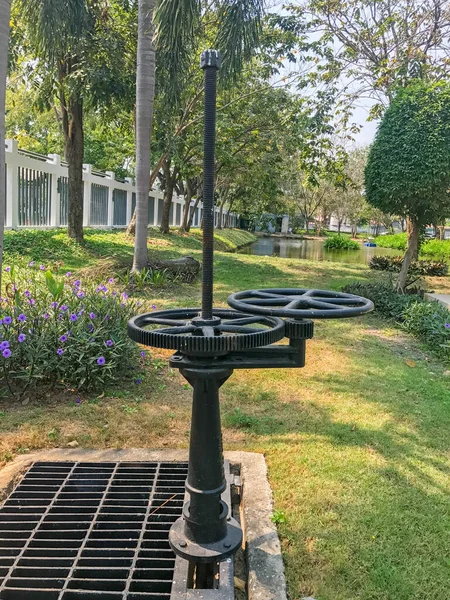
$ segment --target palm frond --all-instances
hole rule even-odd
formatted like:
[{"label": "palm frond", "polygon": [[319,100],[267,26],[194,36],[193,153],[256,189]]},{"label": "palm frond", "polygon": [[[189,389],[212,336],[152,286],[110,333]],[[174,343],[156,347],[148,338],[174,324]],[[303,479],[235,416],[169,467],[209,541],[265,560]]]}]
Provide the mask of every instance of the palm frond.
[{"label": "palm frond", "polygon": [[89,9],[86,0],[38,0],[21,0],[21,13],[29,31],[35,47],[38,53],[47,60],[54,62],[70,52],[71,46],[79,40],[90,16]]},{"label": "palm frond", "polygon": [[264,12],[265,0],[221,0],[219,7],[219,25],[216,46],[222,53],[223,63],[221,76],[227,79],[235,79],[242,69],[244,62],[250,58],[258,44],[261,31],[261,25]]},{"label": "palm frond", "polygon": [[159,63],[164,64],[168,87],[173,92],[169,95],[175,96],[183,79],[183,74],[187,72],[191,55],[191,50],[195,34],[195,28],[201,16],[201,0],[159,0],[155,13],[154,19],[156,28],[156,40]]}]

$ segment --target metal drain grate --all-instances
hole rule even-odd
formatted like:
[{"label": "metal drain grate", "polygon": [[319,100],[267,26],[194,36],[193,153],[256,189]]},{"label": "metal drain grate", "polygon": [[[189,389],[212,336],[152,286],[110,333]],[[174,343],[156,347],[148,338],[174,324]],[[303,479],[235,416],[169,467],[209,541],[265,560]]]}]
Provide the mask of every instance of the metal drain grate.
[{"label": "metal drain grate", "polygon": [[187,474],[187,463],[42,463],[34,463],[0,510],[0,600],[164,600],[170,598],[175,561],[175,557],[168,544],[168,533],[173,522],[181,515],[184,496],[184,484]]}]

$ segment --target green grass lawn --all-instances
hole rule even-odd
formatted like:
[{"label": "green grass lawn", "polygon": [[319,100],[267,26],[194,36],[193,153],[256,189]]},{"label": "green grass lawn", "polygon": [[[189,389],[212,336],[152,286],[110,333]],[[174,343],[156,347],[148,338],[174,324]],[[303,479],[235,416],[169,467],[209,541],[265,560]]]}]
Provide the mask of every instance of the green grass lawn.
[{"label": "green grass lawn", "polygon": [[[308,343],[307,366],[299,370],[237,371],[223,388],[222,403],[225,448],[263,452],[268,463],[276,510],[286,515],[279,527],[287,572],[290,600],[311,596],[319,600],[449,600],[450,569],[450,382],[445,364],[426,354],[412,338],[373,316],[345,321],[317,322],[315,339]],[[0,450],[3,461],[36,448],[63,446],[74,440],[84,447],[188,447],[191,393],[178,373],[167,368],[167,352],[154,352],[153,359],[119,388],[76,402],[76,394],[69,392],[25,405],[2,404],[0,415]],[[264,257],[216,252],[216,305],[223,305],[232,291],[261,287],[314,287],[338,289],[348,282],[376,277],[365,266]],[[132,246],[122,233],[91,232],[84,251],[62,251],[58,240],[45,256],[37,255],[36,247],[23,248],[21,254],[44,262],[51,260],[50,251],[69,268],[95,267],[103,259],[130,258]],[[159,257],[188,255],[201,256],[198,236],[157,235],[149,240],[149,249]],[[150,291],[145,300],[161,307],[200,305],[200,283]]]}]

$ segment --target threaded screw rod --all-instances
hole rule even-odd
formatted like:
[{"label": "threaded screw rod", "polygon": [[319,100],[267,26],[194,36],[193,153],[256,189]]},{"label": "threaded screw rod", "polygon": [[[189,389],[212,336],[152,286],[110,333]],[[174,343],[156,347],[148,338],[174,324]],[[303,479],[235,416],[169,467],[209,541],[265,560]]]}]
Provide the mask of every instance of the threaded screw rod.
[{"label": "threaded screw rod", "polygon": [[213,316],[213,266],[214,244],[214,199],[215,165],[216,117],[217,73],[220,67],[220,53],[215,50],[205,50],[201,56],[201,67],[204,71],[204,160],[203,187],[203,263],[202,286],[202,318],[206,320],[212,320]]}]

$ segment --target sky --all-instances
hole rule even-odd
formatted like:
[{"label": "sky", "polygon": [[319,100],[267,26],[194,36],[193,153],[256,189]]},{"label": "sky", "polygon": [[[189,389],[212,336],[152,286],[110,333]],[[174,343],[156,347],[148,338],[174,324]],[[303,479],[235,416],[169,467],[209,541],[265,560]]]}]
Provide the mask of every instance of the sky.
[{"label": "sky", "polygon": [[[355,109],[352,121],[360,126],[360,130],[359,134],[355,135],[355,146],[366,146],[372,143],[373,139],[374,139],[378,123],[375,121],[367,121],[371,105],[371,101],[363,99],[359,101],[358,105]],[[286,2],[286,0],[268,0],[268,9],[272,12],[276,12],[280,14],[287,14],[287,11],[283,10],[283,6]]]}]

